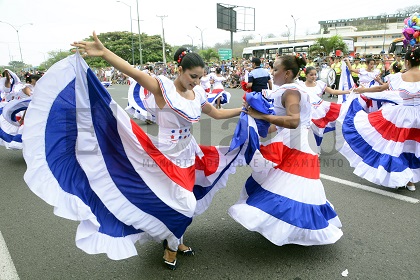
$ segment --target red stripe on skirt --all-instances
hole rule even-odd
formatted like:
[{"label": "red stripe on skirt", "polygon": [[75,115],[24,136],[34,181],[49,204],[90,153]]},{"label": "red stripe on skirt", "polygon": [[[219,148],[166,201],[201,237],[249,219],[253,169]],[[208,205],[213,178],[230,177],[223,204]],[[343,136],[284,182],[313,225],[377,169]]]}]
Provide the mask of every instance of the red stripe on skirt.
[{"label": "red stripe on skirt", "polygon": [[309,179],[320,179],[320,165],[318,156],[300,151],[296,149],[289,148],[281,142],[276,142],[270,144],[266,146],[260,146],[260,150],[265,159],[270,160],[278,165],[274,168],[280,169],[285,172]]},{"label": "red stripe on skirt", "polygon": [[312,119],[312,121],[316,126],[320,128],[324,128],[331,122],[335,122],[337,119],[339,115],[341,107],[341,104],[333,103],[331,101],[329,109],[325,116],[323,118],[317,119]]},{"label": "red stripe on skirt", "polygon": [[195,179],[195,165],[185,168],[180,167],[175,164],[171,161],[156,148],[150,139],[144,131],[131,119],[132,130],[141,145],[146,152],[155,162],[166,175],[173,181],[180,186],[189,191],[193,190]]},{"label": "red stripe on skirt", "polygon": [[375,129],[384,139],[397,142],[403,142],[408,140],[412,140],[420,143],[420,129],[416,128],[404,128],[398,127],[393,123],[384,118],[382,113],[382,109],[368,114],[368,119],[370,123]]}]

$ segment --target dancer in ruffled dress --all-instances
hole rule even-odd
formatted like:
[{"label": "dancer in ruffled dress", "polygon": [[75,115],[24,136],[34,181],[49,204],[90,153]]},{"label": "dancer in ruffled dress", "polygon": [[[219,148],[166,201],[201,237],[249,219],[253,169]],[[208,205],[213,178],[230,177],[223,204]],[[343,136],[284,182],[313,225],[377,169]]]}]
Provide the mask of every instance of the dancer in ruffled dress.
[{"label": "dancer in ruffled dress", "polygon": [[328,93],[331,95],[341,95],[350,93],[350,90],[335,90],[331,88],[324,82],[320,80],[317,80],[317,72],[315,67],[310,66],[306,68],[306,81],[304,82],[300,81],[299,83],[306,92],[308,93],[312,106],[311,127],[315,137],[317,146],[317,152],[321,154],[321,144],[325,133],[335,130],[335,122],[339,116],[341,105],[336,103],[326,101],[322,99],[322,95]]},{"label": "dancer in ruffled dress", "polygon": [[249,230],[258,232],[276,245],[295,244],[308,246],[334,243],[342,237],[341,223],[332,205],[328,202],[320,177],[320,167],[317,154],[313,152],[309,145],[308,136],[310,129],[311,104],[308,94],[294,81],[300,69],[304,67],[304,59],[299,57],[287,55],[281,57],[274,62],[273,71],[274,84],[280,86],[268,96],[273,99],[275,115],[261,113],[247,105],[248,115],[258,120],[264,120],[274,125],[277,135],[272,139],[259,145],[255,129],[251,129],[248,146],[245,155],[246,161],[252,169],[252,174],[247,180],[241,193],[239,201],[229,209],[230,216]]},{"label": "dancer in ruffled dress", "polygon": [[0,80],[0,86],[1,102],[7,102],[13,99],[14,99],[13,93],[17,92],[20,88],[20,84],[21,84],[19,77],[12,71],[8,69],[5,69],[2,74],[2,78]]},{"label": "dancer in ruffled dress", "polygon": [[377,80],[381,73],[379,69],[375,68],[375,61],[373,58],[369,58],[366,60],[367,68],[352,68],[348,59],[349,58],[345,58],[343,59],[347,66],[350,71],[358,74],[359,78],[358,82],[360,86],[367,87],[376,86],[380,84]]},{"label": "dancer in ruffled dress", "polygon": [[222,70],[219,66],[215,70],[215,74],[210,76],[210,81],[212,85],[212,89],[211,91],[207,96],[207,101],[218,109],[220,109],[221,108],[223,104],[225,104],[229,103],[231,95],[229,92],[225,91],[223,83],[227,80],[226,79],[222,74]]},{"label": "dancer in ruffled dress", "polygon": [[203,75],[200,80],[200,84],[206,93],[206,95],[210,93],[211,89],[211,84],[210,79],[211,81],[211,77],[208,73],[208,71],[205,67],[204,71],[204,75]]},{"label": "dancer in ruffled dress", "polygon": [[337,143],[337,150],[347,158],[354,169],[355,174],[373,183],[392,188],[404,186],[411,191],[415,191],[414,183],[420,180],[420,91],[420,47],[416,44],[405,54],[405,66],[407,71],[403,73],[389,74],[387,83],[380,86],[366,88],[360,87],[354,91],[367,94],[371,92],[397,91],[402,99],[402,103],[397,105],[384,107],[374,112],[366,113],[358,100],[353,100],[344,118],[342,126],[342,137]]},{"label": "dancer in ruffled dress", "polygon": [[39,75],[30,75],[27,79],[27,84],[21,84],[19,79],[14,73],[7,69],[9,77],[14,77],[11,79],[17,82],[7,83],[7,81],[1,83],[6,90],[4,97],[5,101],[0,104],[0,146],[4,146],[8,149],[14,150],[18,150],[22,149],[22,140],[23,122],[25,115],[26,109],[30,101],[30,96],[32,95],[36,82],[42,77]]},{"label": "dancer in ruffled dress", "polygon": [[124,259],[138,254],[134,242],[144,242],[149,240],[164,241],[164,265],[171,270],[177,267],[177,253],[183,255],[194,255],[194,251],[183,243],[182,238],[194,215],[203,212],[210,202],[215,190],[226,185],[228,175],[234,171],[233,162],[238,154],[226,154],[228,148],[198,146],[192,134],[192,124],[199,121],[202,111],[215,119],[231,118],[240,114],[242,108],[217,110],[207,102],[204,91],[199,84],[205,66],[201,57],[182,48],[177,51],[174,58],[178,63],[179,75],[173,82],[164,76],[152,77],[137,69],[104,47],[94,32],[92,41],[75,42],[71,44],[83,51],[85,55],[101,57],[120,71],[133,78],[148,91],[144,101],[155,114],[159,132],[156,137],[147,135],[114,101],[78,53],[59,62],[51,68],[40,81],[28,110],[23,137],[24,155],[28,168],[25,174],[25,180],[32,191],[56,208],[54,213],[67,218],[81,221],[76,238],[76,245],[89,254],[106,253],[110,259]]}]

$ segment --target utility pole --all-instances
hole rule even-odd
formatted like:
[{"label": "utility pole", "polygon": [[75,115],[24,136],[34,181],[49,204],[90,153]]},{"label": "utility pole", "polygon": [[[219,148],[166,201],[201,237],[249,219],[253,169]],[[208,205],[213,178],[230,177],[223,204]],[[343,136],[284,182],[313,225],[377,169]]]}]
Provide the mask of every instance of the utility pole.
[{"label": "utility pole", "polygon": [[141,67],[143,65],[142,48],[141,39],[140,22],[139,11],[139,7],[138,0],[136,0],[137,6],[137,20],[138,24],[139,40],[139,49],[140,59],[140,63]]},{"label": "utility pole", "polygon": [[157,14],[156,16],[161,18],[162,28],[162,44],[163,60],[164,66],[166,69],[166,55],[165,44],[164,29],[163,20],[168,16],[166,15],[158,16]]},{"label": "utility pole", "polygon": [[130,15],[130,25],[131,31],[130,29],[131,34],[131,38],[132,52],[132,64],[135,65],[134,56],[134,42],[132,26],[132,9],[131,5],[129,5],[126,3],[122,1],[117,0],[117,2],[118,2],[125,5],[129,7]]}]

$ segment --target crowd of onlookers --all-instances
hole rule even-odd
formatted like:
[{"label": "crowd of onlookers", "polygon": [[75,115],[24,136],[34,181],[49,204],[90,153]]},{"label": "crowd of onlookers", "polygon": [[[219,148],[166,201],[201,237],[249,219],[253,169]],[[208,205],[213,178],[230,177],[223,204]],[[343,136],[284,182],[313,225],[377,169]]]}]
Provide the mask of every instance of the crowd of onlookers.
[{"label": "crowd of onlookers", "polygon": [[[230,60],[225,60],[206,63],[207,73],[215,72],[216,68],[220,67],[223,75],[227,78],[225,84],[228,87],[240,87],[240,81],[242,81],[246,72],[252,70],[251,59],[239,58],[234,58]],[[373,59],[375,63],[375,68],[379,69],[382,77],[397,71],[403,71],[404,67],[403,59],[401,55],[386,54],[370,55],[363,55],[356,53],[354,57],[350,57],[352,67],[359,68],[366,68],[368,59],[370,61]],[[335,70],[336,74],[339,76],[341,72],[341,67],[343,56],[324,56],[321,54],[314,57],[306,56],[307,66],[322,67],[322,65],[329,67]],[[111,67],[94,69],[93,70],[101,82],[110,82],[113,84],[128,84],[128,78],[119,71]],[[165,68],[163,63],[148,63],[141,67],[145,70],[156,75],[164,75],[173,80],[176,78],[178,70],[176,63],[169,62]],[[269,59],[261,58],[262,61],[261,66],[269,71],[274,59]],[[31,73],[29,72],[21,71],[16,73],[23,81],[32,74],[38,74],[42,76],[42,72]],[[305,80],[305,73],[303,69],[299,75],[299,80]],[[352,74],[356,82],[358,75]]]}]

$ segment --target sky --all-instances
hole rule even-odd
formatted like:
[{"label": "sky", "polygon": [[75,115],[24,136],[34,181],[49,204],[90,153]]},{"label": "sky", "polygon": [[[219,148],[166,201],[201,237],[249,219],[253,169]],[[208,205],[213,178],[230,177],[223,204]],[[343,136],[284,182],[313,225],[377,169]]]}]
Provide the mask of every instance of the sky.
[{"label": "sky", "polygon": [[[217,28],[217,3],[253,8],[255,12],[255,18],[242,15],[245,10],[249,13],[252,9],[239,9],[236,15],[248,24],[240,24],[241,29],[251,29],[255,26],[255,30],[237,32],[233,34],[234,41],[239,41],[245,36],[254,35],[256,39],[272,34],[279,37],[287,31],[286,24],[293,35],[296,19],[296,36],[317,32],[319,28],[319,21],[380,15],[385,13],[394,14],[398,8],[395,0],[371,1],[362,0],[338,1],[336,6],[330,0],[304,1],[299,2],[289,1],[270,1],[226,0],[222,2],[210,0],[184,0],[180,1],[160,0],[155,1],[135,0],[76,0],[69,1],[55,0],[0,0],[0,65],[8,65],[10,60],[20,61],[21,53],[24,63],[36,66],[48,59],[48,52],[71,49],[70,43],[89,37],[95,29],[97,34],[115,31],[130,31],[130,5],[133,32],[138,34],[138,17],[140,21],[140,31],[149,35],[162,35],[162,15],[165,43],[172,45],[193,45],[201,47],[202,40],[204,47],[212,46],[216,43],[230,42],[230,32]],[[405,0],[400,8],[417,5],[419,0]],[[306,5],[299,5],[295,3],[305,3]],[[19,49],[18,37],[20,41]]]}]

